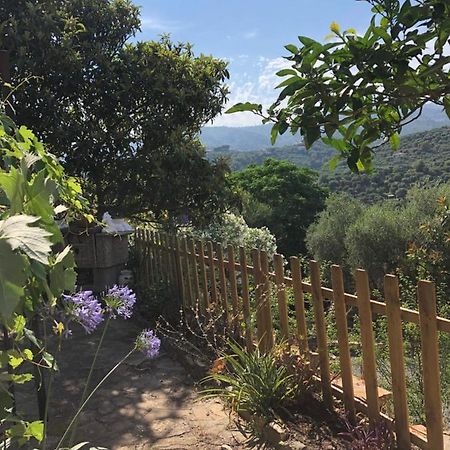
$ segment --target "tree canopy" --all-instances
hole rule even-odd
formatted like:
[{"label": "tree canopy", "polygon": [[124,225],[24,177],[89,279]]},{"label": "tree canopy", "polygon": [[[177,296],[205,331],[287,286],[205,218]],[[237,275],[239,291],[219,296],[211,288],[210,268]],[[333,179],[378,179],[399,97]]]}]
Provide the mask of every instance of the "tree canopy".
[{"label": "tree canopy", "polygon": [[306,251],[304,242],[306,230],[313,221],[317,213],[323,209],[327,191],[317,185],[318,174],[310,169],[300,168],[289,162],[268,159],[261,165],[251,165],[244,170],[233,174],[232,179],[244,194],[244,217],[249,225],[255,227],[267,226],[270,231],[275,235],[279,252],[288,256],[298,254]]},{"label": "tree canopy", "polygon": [[265,122],[273,121],[272,140],[289,130],[294,134],[299,131],[307,148],[319,139],[335,148],[338,152],[331,165],[337,164],[340,159],[346,159],[351,171],[371,171],[373,151],[382,142],[389,141],[394,150],[399,147],[399,135],[404,125],[416,119],[421,113],[423,107],[428,101],[442,106],[450,118],[450,78],[448,70],[450,62],[448,50],[450,31],[450,3],[446,0],[365,0],[371,5],[374,15],[365,33],[360,35],[353,29],[341,30],[337,23],[331,23],[332,34],[328,42],[322,43],[305,36],[298,36],[300,45],[289,44],[284,47],[291,53],[286,59],[291,66],[276,73],[285,79],[277,86],[282,89],[275,103],[264,113],[262,105],[250,103],[239,103],[227,112],[252,111],[263,117]]},{"label": "tree canopy", "polygon": [[[189,44],[173,44],[167,36],[156,42],[135,42],[134,37],[140,28],[139,9],[127,0],[45,0],[37,2],[7,0],[0,5],[1,45],[10,52],[12,84],[15,88],[13,102],[16,120],[30,125],[48,144],[51,150],[61,158],[69,174],[80,176],[100,213],[106,209],[114,213],[131,216],[151,210],[157,216],[187,214],[192,219],[203,219],[204,208],[223,208],[221,192],[227,190],[225,176],[227,169],[223,163],[215,165],[205,161],[202,147],[194,140],[200,128],[220,112],[226,99],[227,89],[224,83],[228,76],[225,62],[206,55],[195,56]],[[168,179],[185,189],[165,191],[164,179]],[[201,202],[194,204],[188,193],[192,190],[200,192]],[[180,155],[184,165],[175,162]]]}]

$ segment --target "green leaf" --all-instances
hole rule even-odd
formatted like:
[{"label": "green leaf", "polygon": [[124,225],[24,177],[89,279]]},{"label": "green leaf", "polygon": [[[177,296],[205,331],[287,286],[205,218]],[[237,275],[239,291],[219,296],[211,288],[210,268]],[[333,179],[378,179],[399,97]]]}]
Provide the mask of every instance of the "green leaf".
[{"label": "green leaf", "polygon": [[444,105],[444,109],[449,119],[450,119],[450,95],[448,95],[444,97],[443,101]]},{"label": "green leaf", "polygon": [[283,69],[277,72],[276,73],[277,76],[282,77],[289,75],[297,75],[297,72],[293,69]]},{"label": "green leaf", "polygon": [[320,127],[318,126],[313,126],[315,127],[310,127],[305,130],[304,142],[305,146],[307,149],[311,148],[312,144],[319,139],[321,134],[320,131]]},{"label": "green leaf", "polygon": [[229,114],[239,112],[249,111],[254,112],[262,111],[262,105],[254,103],[246,102],[244,103],[238,103],[234,105],[226,111],[225,110],[225,114]]},{"label": "green leaf", "polygon": [[19,249],[28,255],[28,257],[44,264],[48,264],[48,257],[51,251],[51,244],[47,238],[52,235],[39,227],[28,226],[40,220],[36,217],[25,215],[15,215],[0,222],[0,239],[6,240],[13,250]]},{"label": "green leaf", "polygon": [[24,177],[22,173],[13,166],[7,173],[0,173],[0,186],[4,191],[10,203],[10,214],[20,214],[23,210],[23,205],[25,188],[26,182]]},{"label": "green leaf", "polygon": [[286,50],[287,50],[292,53],[295,54],[299,53],[299,50],[295,45],[291,44],[287,44],[289,45],[285,45]]},{"label": "green leaf", "polygon": [[400,138],[398,133],[395,133],[389,137],[389,142],[391,146],[394,151],[398,150],[398,149],[400,145]]},{"label": "green leaf", "polygon": [[277,123],[275,124],[274,124],[271,130],[271,144],[274,145],[276,141],[278,135],[279,129],[279,124]]},{"label": "green leaf", "polygon": [[50,269],[49,274],[50,283],[49,287],[54,297],[59,297],[65,290],[73,290],[76,280],[77,275],[74,269],[75,263],[73,254],[69,245],[62,252],[58,254]]},{"label": "green leaf", "polygon": [[315,40],[305,36],[298,36],[298,40],[306,47],[310,46],[316,43],[318,41],[315,41]]},{"label": "green leaf", "polygon": [[4,323],[8,322],[11,318],[19,303],[24,293],[24,286],[26,279],[24,271],[26,266],[26,258],[22,255],[14,253],[6,241],[0,239],[0,315]]},{"label": "green leaf", "polygon": [[26,437],[32,438],[31,437],[35,438],[38,442],[42,441],[44,434],[44,425],[42,421],[35,421],[27,424],[25,433]]},{"label": "green leaf", "polygon": [[333,158],[328,161],[328,164],[330,171],[334,171],[338,164],[342,159],[343,158],[341,154],[336,154]]}]

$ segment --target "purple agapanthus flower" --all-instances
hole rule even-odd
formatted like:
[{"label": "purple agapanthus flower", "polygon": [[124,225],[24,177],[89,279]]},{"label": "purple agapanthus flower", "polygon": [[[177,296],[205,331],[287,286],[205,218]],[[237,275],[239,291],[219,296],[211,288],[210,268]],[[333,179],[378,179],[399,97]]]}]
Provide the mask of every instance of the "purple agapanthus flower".
[{"label": "purple agapanthus flower", "polygon": [[133,312],[133,308],[136,301],[136,296],[134,292],[127,286],[121,286],[115,285],[107,291],[105,296],[105,300],[106,304],[111,312],[113,317],[117,314],[125,319],[129,319]]},{"label": "purple agapanthus flower", "polygon": [[154,334],[153,330],[148,329],[144,329],[137,338],[136,343],[136,348],[145,354],[147,358],[152,359],[156,357],[159,353],[160,346],[161,342],[159,338]]},{"label": "purple agapanthus flower", "polygon": [[81,324],[87,333],[92,333],[103,320],[103,310],[99,301],[94,296],[92,291],[81,291],[69,296],[64,296],[68,306],[69,313],[77,322]]}]

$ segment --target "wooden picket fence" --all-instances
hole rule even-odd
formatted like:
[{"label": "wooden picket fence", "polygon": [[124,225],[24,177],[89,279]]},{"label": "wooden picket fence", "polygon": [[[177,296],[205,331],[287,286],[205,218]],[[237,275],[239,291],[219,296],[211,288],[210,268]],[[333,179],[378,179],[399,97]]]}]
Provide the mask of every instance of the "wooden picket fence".
[{"label": "wooden picket fence", "polygon": [[[176,289],[185,308],[199,306],[201,312],[222,310],[231,328],[240,332],[249,350],[257,343],[263,352],[269,350],[275,343],[272,317],[271,290],[275,289],[278,305],[281,338],[286,341],[295,336],[301,352],[318,360],[318,377],[324,402],[329,408],[333,408],[333,397],[342,400],[349,418],[354,418],[357,411],[366,414],[372,424],[385,419],[395,430],[399,450],[410,449],[412,443],[422,449],[435,450],[450,449],[448,437],[444,432],[440,379],[438,332],[450,333],[450,320],[437,316],[434,283],[427,281],[419,281],[417,289],[419,312],[401,307],[399,284],[396,276],[386,275],[384,281],[384,302],[371,300],[368,275],[364,270],[356,270],[356,295],[345,292],[342,269],[336,265],[331,266],[332,288],[322,286],[319,264],[314,260],[309,262],[310,282],[302,280],[300,260],[296,257],[289,257],[290,276],[286,276],[284,256],[277,254],[270,257],[266,252],[253,249],[248,253],[243,247],[236,249],[232,246],[195,240],[140,228],[135,234],[141,281],[149,285],[164,280]],[[409,423],[402,325],[409,322],[420,326],[426,427]],[[392,385],[392,393],[379,388],[373,327],[373,314],[385,316],[387,320],[388,340]],[[349,307],[355,308],[359,317],[363,373],[361,380],[353,374],[348,334],[347,313]],[[333,301],[340,366],[340,376],[338,381],[331,372],[325,308]],[[304,294],[310,294],[313,311],[316,347],[314,352],[309,348]],[[289,328],[286,288],[291,286],[295,301],[296,331]],[[382,398],[387,394],[392,396],[394,415],[390,417],[380,411]],[[256,318],[256,331],[252,326],[251,315],[254,310]],[[255,286],[252,302],[249,286]],[[247,262],[249,254],[252,263]]]}]

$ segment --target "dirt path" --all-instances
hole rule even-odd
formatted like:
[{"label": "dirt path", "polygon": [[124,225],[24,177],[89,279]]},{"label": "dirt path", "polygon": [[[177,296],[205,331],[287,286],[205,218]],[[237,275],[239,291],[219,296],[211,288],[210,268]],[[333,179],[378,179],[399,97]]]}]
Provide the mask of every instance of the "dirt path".
[{"label": "dirt path", "polygon": [[[100,388],[81,417],[77,438],[77,442],[88,441],[93,445],[106,447],[111,450],[184,449],[220,449],[224,444],[234,449],[243,449],[244,436],[238,431],[219,401],[198,400],[199,396],[193,380],[183,367],[162,350],[159,358],[149,362],[139,354],[134,355]],[[60,365],[60,372],[56,378],[51,411],[49,448],[53,448],[57,437],[65,428],[68,419],[76,408],[100,333],[93,336],[87,336],[81,333],[65,342],[65,358]],[[109,331],[94,375],[98,381],[131,347],[140,328],[131,322],[115,321]]]}]

